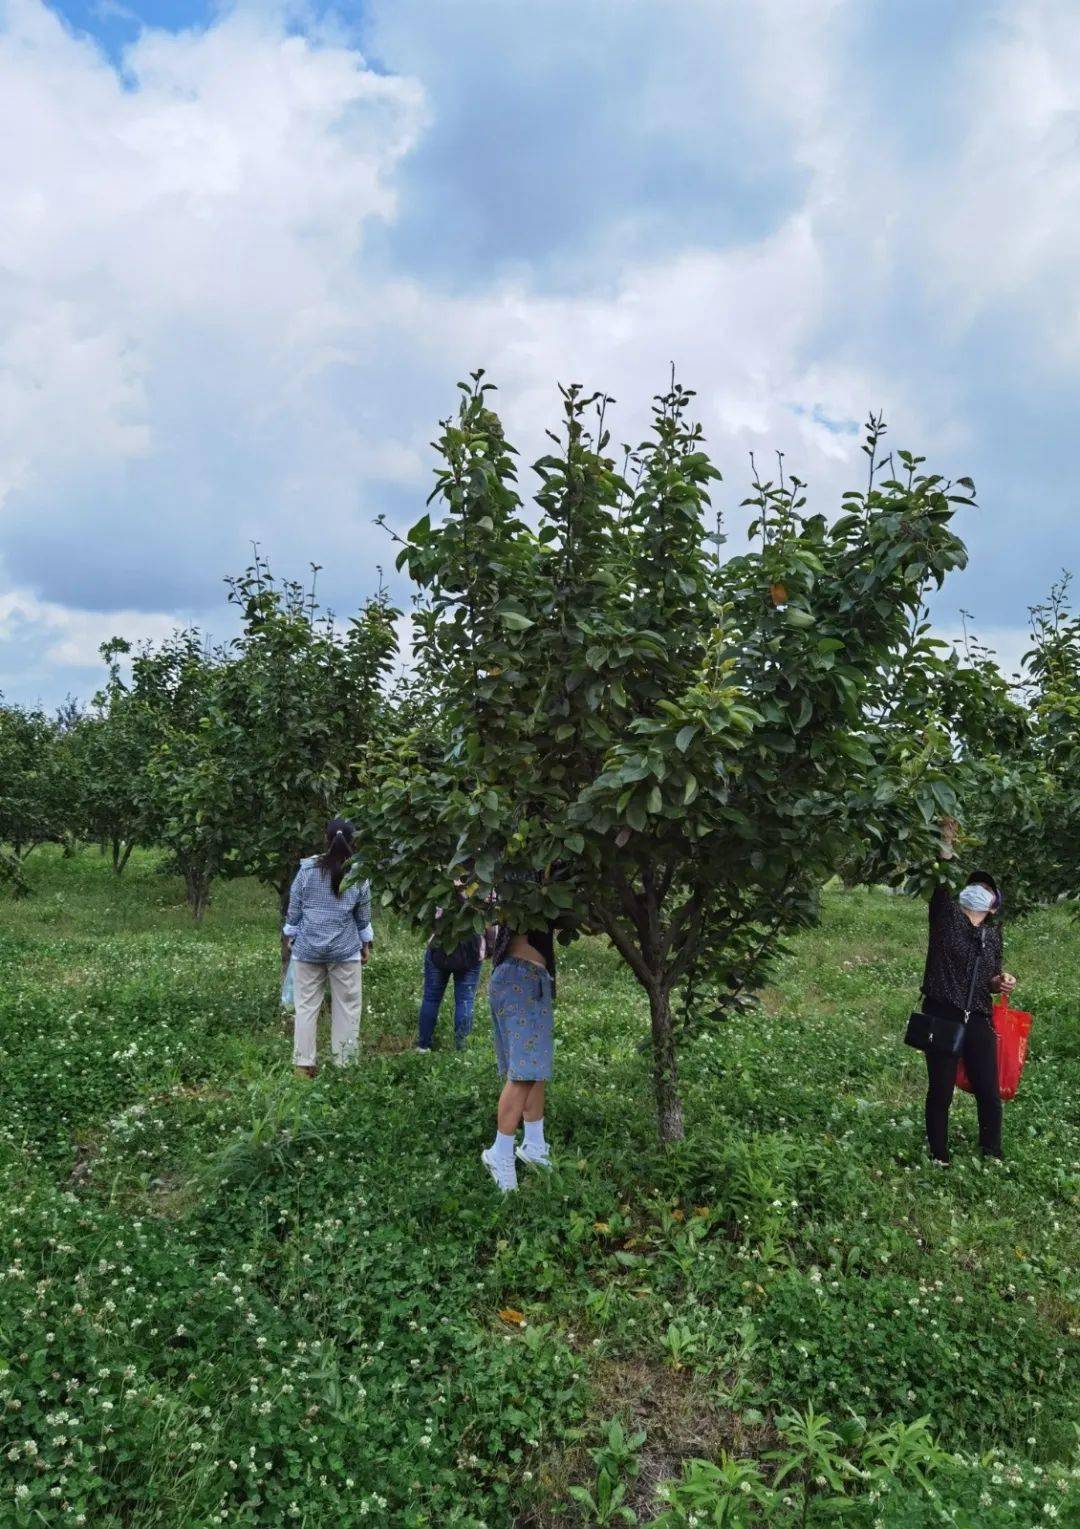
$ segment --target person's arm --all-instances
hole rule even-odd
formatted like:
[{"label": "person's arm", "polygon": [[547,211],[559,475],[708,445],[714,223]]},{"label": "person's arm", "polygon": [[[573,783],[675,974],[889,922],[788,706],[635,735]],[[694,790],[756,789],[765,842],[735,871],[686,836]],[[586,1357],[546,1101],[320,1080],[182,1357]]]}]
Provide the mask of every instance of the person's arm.
[{"label": "person's arm", "polygon": [[996,976],[990,978],[990,992],[1004,992],[1006,998],[1016,986],[1016,979],[1011,971],[1005,971],[1005,940],[999,927],[994,925],[989,930],[991,946],[991,959],[996,960],[997,966]]},{"label": "person's arm", "polygon": [[359,885],[359,895],[354,908],[354,914],[362,946],[361,955],[362,962],[366,964],[370,956],[370,951],[373,941],[373,930],[371,924],[372,907],[371,902],[370,883],[366,880]]},{"label": "person's arm", "polygon": [[991,981],[991,991],[1003,993],[1007,998],[1017,986],[1017,980],[1015,976],[1003,968],[1003,942],[999,931],[997,937],[997,947],[998,957],[1001,968],[998,973]]},{"label": "person's arm", "polygon": [[[940,859],[945,862],[955,860],[954,842],[960,826],[955,818],[946,816],[940,820]],[[945,879],[940,879],[932,892],[929,905],[929,917],[932,925],[945,912],[951,902],[952,890]]]},{"label": "person's arm", "polygon": [[285,923],[282,931],[286,938],[292,939],[299,933],[302,920],[302,871],[298,871],[291,885],[289,901]]}]

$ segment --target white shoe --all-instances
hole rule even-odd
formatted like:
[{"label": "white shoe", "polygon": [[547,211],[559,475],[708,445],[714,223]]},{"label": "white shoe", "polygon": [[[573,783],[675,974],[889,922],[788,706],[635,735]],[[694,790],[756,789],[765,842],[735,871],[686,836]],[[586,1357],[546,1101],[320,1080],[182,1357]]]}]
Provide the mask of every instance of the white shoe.
[{"label": "white shoe", "polygon": [[517,1190],[517,1178],[515,1165],[512,1158],[507,1164],[498,1158],[490,1147],[482,1151],[481,1158],[483,1164],[494,1180],[501,1192],[505,1193]]},{"label": "white shoe", "polygon": [[532,1151],[528,1145],[524,1143],[516,1147],[515,1154],[518,1160],[529,1165],[546,1169],[550,1169],[552,1165],[549,1148],[546,1143],[542,1151]]}]

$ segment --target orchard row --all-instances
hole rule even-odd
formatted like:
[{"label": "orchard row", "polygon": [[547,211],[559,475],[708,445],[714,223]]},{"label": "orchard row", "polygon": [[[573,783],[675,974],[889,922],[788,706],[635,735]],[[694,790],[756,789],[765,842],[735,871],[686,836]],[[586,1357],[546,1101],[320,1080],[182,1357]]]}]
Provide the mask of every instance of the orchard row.
[{"label": "orchard row", "polygon": [[[866,482],[831,516],[810,512],[798,477],[754,478],[748,549],[728,558],[709,492],[719,477],[692,416],[692,394],[676,385],[655,400],[653,431],[639,447],[612,448],[605,420],[610,400],[563,388],[563,418],[526,509],[511,448],[478,372],[439,436],[434,516],[426,515],[400,541],[398,564],[415,585],[413,663],[403,675],[397,663],[396,611],[381,588],[344,627],[319,611],[313,590],[275,580],[261,560],[229,586],[243,623],[236,641],[214,648],[192,630],[135,653],[126,678],[124,640],[105,645],[109,679],[89,710],[51,717],[9,706],[0,712],[0,830],[6,874],[18,891],[21,859],[39,842],[92,839],[108,847],[118,873],[135,843],[167,850],[200,917],[216,876],[252,874],[282,893],[331,812],[350,811],[357,826],[360,865],[380,897],[427,925],[467,866],[471,894],[455,916],[462,936],[481,925],[495,892],[509,921],[607,936],[648,994],[660,1136],[682,1135],[677,1038],[751,996],[789,931],[816,920],[820,887],[832,876],[919,888],[980,861],[1005,883],[1013,912],[1080,891],[1080,618],[1069,609],[1067,578],[1032,615],[1032,644],[1021,675],[1008,681],[977,643],[957,653],[933,639],[926,600],[968,557],[955,523],[975,502],[971,480],[945,481],[908,452],[887,452],[882,419],[868,421]],[[943,850],[942,819],[958,819],[955,862]]]}]

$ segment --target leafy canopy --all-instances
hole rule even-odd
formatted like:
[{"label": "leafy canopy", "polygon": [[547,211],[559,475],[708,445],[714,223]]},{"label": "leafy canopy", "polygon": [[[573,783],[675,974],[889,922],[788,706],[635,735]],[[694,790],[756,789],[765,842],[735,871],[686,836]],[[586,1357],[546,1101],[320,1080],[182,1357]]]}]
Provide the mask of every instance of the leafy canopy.
[{"label": "leafy canopy", "polygon": [[443,518],[422,517],[401,547],[398,561],[419,588],[414,650],[439,722],[390,741],[378,763],[378,791],[366,797],[365,856],[389,897],[430,920],[464,867],[471,869],[472,898],[455,917],[461,932],[479,925],[493,890],[509,923],[522,930],[548,919],[568,938],[585,929],[609,936],[649,995],[661,1133],[681,1135],[671,995],[697,974],[735,990],[786,928],[814,917],[818,885],[876,823],[896,863],[932,859],[938,851],[933,819],[909,795],[888,746],[897,728],[918,732],[925,720],[916,695],[894,687],[925,590],[966,559],[951,523],[957,507],[972,503],[970,482],[953,487],[909,457],[899,478],[877,463],[881,421],[871,423],[869,487],[848,495],[838,520],[808,513],[798,478],[754,482],[751,550],[722,562],[720,528],[710,531],[710,491],[720,477],[689,414],[693,395],[675,384],[655,401],[652,435],[616,464],[605,421],[610,400],[564,387],[562,430],[537,464],[536,520],[524,514],[512,451],[479,372],[463,387],[458,416],[443,425],[434,493]]}]

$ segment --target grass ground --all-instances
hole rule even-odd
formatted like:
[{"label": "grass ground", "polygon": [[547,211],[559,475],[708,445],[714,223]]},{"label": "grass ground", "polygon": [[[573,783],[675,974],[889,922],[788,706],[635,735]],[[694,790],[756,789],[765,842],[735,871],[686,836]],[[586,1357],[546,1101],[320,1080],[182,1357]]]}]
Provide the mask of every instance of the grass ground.
[{"label": "grass ground", "polygon": [[34,898],[0,905],[0,1356],[0,1523],[120,1525],[561,1525],[605,1523],[983,1525],[1080,1524],[1076,1342],[1080,929],[1055,909],[1008,933],[1008,961],[1037,1020],[1021,1094],[1006,1110],[1006,1168],[980,1163],[970,1099],[954,1107],[954,1167],[932,1169],[921,1150],[921,1060],[899,1043],[921,964],[925,912],[915,903],[870,893],[829,895],[821,928],[801,938],[760,1011],[685,1045],[688,1142],[665,1156],[654,1147],[641,998],[609,951],[581,944],[563,960],[549,1129],[560,1166],[503,1202],[479,1166],[497,1088],[483,1002],[467,1053],[444,1049],[425,1059],[409,1052],[420,974],[420,939],[383,921],[365,982],[364,1057],[356,1069],[296,1082],[277,1006],[274,905],[249,882],[220,887],[204,926],[190,924],[178,885],[141,855],[117,881],[94,852],[66,862],[45,852],[30,862]]}]

